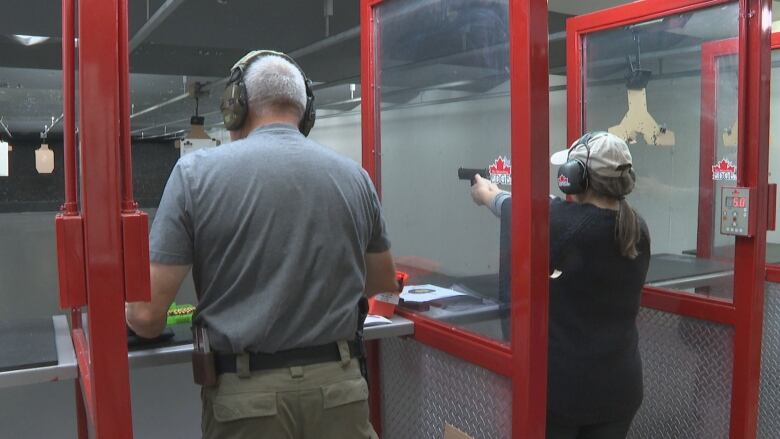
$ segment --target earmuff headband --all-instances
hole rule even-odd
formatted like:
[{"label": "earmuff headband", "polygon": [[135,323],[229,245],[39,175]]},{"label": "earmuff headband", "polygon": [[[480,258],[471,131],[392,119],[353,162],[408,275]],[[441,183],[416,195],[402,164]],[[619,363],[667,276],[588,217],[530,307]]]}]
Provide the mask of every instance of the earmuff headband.
[{"label": "earmuff headband", "polygon": [[[583,193],[587,190],[589,182],[588,170],[590,155],[590,141],[595,137],[605,132],[597,132],[587,133],[581,137],[569,148],[567,156],[568,160],[558,170],[558,186],[561,191],[567,195],[571,195]],[[581,147],[586,147],[586,158],[584,163],[579,159],[571,159],[571,154],[574,150]]]}]

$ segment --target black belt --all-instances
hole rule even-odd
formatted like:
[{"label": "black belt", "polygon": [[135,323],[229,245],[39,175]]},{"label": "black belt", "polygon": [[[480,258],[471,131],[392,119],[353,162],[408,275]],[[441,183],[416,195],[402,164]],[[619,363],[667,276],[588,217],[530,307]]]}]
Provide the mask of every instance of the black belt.
[{"label": "black belt", "polygon": [[[249,371],[254,371],[294,367],[328,362],[341,361],[341,357],[337,343],[328,343],[330,344],[280,351],[272,354],[264,353],[249,353]],[[225,354],[215,353],[215,364],[217,374],[236,373],[236,359],[239,354]],[[348,341],[350,357],[354,358],[360,355],[361,349],[356,341]]]}]

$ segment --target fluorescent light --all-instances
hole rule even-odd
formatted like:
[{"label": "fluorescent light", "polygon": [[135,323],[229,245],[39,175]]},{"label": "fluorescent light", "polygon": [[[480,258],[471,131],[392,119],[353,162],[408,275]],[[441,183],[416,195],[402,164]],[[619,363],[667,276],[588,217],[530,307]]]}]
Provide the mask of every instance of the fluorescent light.
[{"label": "fluorescent light", "polygon": [[31,46],[43,43],[49,40],[51,37],[24,35],[16,34],[11,36],[19,43],[25,46]]}]

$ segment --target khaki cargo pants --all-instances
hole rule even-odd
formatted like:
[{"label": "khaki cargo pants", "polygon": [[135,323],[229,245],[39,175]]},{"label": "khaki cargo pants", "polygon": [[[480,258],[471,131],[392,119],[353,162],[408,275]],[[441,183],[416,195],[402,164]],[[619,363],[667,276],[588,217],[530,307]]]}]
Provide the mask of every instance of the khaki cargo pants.
[{"label": "khaki cargo pants", "polygon": [[220,375],[217,386],[203,388],[201,393],[203,405],[202,422],[203,439],[377,439],[368,417],[368,387],[360,372],[358,360],[352,359],[347,362],[331,362],[299,367],[252,372],[243,378],[233,373]]}]

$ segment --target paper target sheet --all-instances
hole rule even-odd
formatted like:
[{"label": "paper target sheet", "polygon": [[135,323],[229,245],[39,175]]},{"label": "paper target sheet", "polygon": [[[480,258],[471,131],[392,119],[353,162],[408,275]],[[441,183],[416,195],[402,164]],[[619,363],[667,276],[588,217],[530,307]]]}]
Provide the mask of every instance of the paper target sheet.
[{"label": "paper target sheet", "polygon": [[388,324],[392,323],[392,321],[384,317],[375,315],[368,315],[365,320],[364,327],[368,327],[381,325]]},{"label": "paper target sheet", "polygon": [[406,286],[400,296],[405,302],[412,302],[421,303],[459,296],[466,296],[466,294],[450,289],[444,288],[429,284],[424,285]]},{"label": "paper target sheet", "polygon": [[9,148],[8,144],[4,142],[0,142],[0,177],[7,177],[9,174],[8,166],[9,158]]}]

